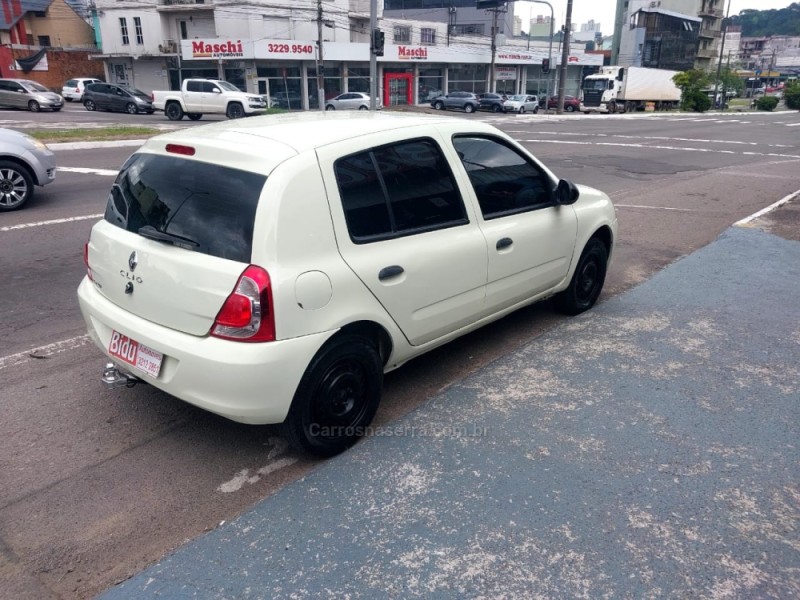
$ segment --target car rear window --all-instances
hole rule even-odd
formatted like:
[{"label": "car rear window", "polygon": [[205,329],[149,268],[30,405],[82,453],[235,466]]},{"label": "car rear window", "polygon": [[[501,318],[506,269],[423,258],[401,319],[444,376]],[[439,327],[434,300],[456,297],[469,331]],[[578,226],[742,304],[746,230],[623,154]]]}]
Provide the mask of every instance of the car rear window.
[{"label": "car rear window", "polygon": [[254,220],[259,197],[266,180],[266,176],[213,164],[174,157],[143,153],[133,155],[123,166],[111,190],[105,213],[105,220],[125,230],[138,233],[144,227],[149,226],[159,233],[168,235],[177,245],[210,255],[240,262],[251,261]]}]

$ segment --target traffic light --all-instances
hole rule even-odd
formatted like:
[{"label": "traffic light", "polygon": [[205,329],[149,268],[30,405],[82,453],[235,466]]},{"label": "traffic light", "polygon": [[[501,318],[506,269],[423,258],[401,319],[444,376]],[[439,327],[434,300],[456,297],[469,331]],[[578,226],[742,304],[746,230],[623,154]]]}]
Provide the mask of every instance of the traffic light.
[{"label": "traffic light", "polygon": [[372,33],[372,51],[375,56],[383,56],[384,54],[385,34],[381,30],[376,28]]},{"label": "traffic light", "polygon": [[543,74],[548,74],[550,71],[550,59],[545,57],[542,61],[541,68]]}]

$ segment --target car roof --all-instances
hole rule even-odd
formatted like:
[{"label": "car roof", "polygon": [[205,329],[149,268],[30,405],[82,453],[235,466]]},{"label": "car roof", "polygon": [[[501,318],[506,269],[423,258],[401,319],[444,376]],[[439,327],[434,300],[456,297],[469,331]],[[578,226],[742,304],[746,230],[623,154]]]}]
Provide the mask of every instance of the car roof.
[{"label": "car roof", "polygon": [[[165,141],[190,145],[196,142],[205,145],[217,141],[257,147],[260,143],[256,138],[272,141],[285,146],[299,153],[342,141],[384,131],[390,131],[419,126],[433,126],[444,123],[454,123],[454,118],[431,115],[417,115],[374,113],[363,111],[346,112],[314,111],[313,112],[258,116],[240,120],[224,121],[167,133],[152,138],[144,145],[162,149]],[[470,131],[496,131],[492,127],[480,122],[464,120]]]}]

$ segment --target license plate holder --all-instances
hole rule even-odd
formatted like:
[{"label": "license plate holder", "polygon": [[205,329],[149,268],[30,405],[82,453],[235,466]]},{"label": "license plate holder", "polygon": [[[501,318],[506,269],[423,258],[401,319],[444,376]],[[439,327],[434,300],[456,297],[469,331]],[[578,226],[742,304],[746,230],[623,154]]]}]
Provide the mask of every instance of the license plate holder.
[{"label": "license plate holder", "polygon": [[108,351],[110,355],[134,367],[138,370],[153,378],[158,378],[163,360],[163,354],[145,345],[112,329],[112,333],[108,347]]}]

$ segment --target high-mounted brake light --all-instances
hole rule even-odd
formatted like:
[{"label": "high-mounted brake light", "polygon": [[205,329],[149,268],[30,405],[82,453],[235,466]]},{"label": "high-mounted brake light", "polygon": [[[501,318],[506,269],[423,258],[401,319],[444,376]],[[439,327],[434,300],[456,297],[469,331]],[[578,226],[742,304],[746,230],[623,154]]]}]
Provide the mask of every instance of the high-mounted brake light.
[{"label": "high-mounted brake light", "polygon": [[195,149],[194,147],[176,144],[166,144],[166,151],[170,153],[192,156],[195,154]]},{"label": "high-mounted brake light", "polygon": [[93,275],[89,263],[89,241],[87,241],[84,246],[84,250],[83,257],[85,265],[87,269],[87,275],[90,281],[93,281]]},{"label": "high-mounted brake light", "polygon": [[233,292],[227,298],[217,316],[210,332],[211,336],[235,341],[250,342],[266,342],[275,340],[275,322],[270,279],[268,273],[262,268],[250,264],[240,276]]}]

